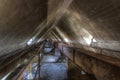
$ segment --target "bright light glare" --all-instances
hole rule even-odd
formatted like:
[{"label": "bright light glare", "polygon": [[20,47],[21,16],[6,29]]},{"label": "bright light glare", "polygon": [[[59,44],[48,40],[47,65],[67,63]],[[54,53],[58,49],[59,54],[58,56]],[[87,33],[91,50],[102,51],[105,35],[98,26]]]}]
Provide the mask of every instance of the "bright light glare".
[{"label": "bright light glare", "polygon": [[94,38],[93,41],[93,42],[97,42]]},{"label": "bright light glare", "polygon": [[89,46],[91,43],[91,39],[84,37],[84,39],[87,43]]},{"label": "bright light glare", "polygon": [[67,42],[69,42],[69,40],[67,38],[63,39]]},{"label": "bright light glare", "polygon": [[31,38],[27,43],[27,45],[31,45],[35,39],[35,37]]},{"label": "bright light glare", "polygon": [[28,45],[32,45],[31,44],[33,40],[31,39],[27,42]]}]

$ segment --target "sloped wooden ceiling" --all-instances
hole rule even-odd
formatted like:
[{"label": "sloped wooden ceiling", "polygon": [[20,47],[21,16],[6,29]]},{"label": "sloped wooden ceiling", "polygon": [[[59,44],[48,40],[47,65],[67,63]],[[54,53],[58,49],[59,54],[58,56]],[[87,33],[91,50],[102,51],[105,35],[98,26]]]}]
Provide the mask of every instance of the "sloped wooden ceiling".
[{"label": "sloped wooden ceiling", "polygon": [[[119,24],[120,18],[119,20],[120,14],[120,1],[118,0],[67,0],[28,0],[30,1],[24,0],[0,0],[0,55],[22,48],[26,46],[28,41],[35,40],[41,38],[41,35],[43,35],[47,32],[53,32],[49,34],[53,36],[53,35],[59,37],[57,38],[63,42],[72,43],[73,43],[85,46],[94,47],[98,47],[102,49],[107,49],[111,50],[118,51],[120,50],[120,29]],[[118,53],[114,53],[118,55],[119,51]]]},{"label": "sloped wooden ceiling", "polygon": [[[34,40],[35,40],[34,36],[35,37],[39,38],[37,36],[41,35],[40,33],[43,29],[45,26],[46,28],[45,24],[47,24],[47,17],[50,13],[51,14],[48,10],[49,9],[48,6],[50,7],[50,5],[54,5],[55,6],[51,8],[53,9],[54,7],[57,8],[57,5],[58,7],[60,1],[58,0],[53,2],[52,0],[20,0],[0,0],[0,55],[3,55],[10,52],[14,51],[18,49],[24,48],[27,44],[27,42]],[[54,10],[56,10],[55,8]]]},{"label": "sloped wooden ceiling", "polygon": [[117,53],[107,52],[105,51],[105,54],[111,55],[117,57],[119,56],[120,57],[119,53],[120,49],[120,23],[119,25],[120,17],[120,1],[118,0],[82,0],[73,0],[73,1],[69,7],[64,15],[56,26],[56,27],[54,30],[54,32],[60,32],[55,34],[57,34],[62,36],[63,40],[63,42],[76,43],[80,45],[94,47],[99,48],[104,50],[104,49],[110,51],[108,50],[118,51]]}]

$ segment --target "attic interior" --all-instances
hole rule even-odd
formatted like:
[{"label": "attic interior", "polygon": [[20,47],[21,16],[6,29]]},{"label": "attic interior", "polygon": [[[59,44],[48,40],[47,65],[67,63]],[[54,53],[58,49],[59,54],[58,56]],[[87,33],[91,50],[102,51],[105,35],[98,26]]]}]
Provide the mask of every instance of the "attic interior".
[{"label": "attic interior", "polygon": [[120,25],[119,20],[120,22],[120,0],[0,0],[0,80],[120,80]]}]

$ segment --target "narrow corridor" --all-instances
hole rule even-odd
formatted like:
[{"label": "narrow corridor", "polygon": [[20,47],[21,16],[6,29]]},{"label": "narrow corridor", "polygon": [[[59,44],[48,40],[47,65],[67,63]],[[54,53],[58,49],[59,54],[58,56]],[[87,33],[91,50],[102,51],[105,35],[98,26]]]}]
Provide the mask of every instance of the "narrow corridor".
[{"label": "narrow corridor", "polygon": [[120,0],[0,0],[0,80],[120,80]]},{"label": "narrow corridor", "polygon": [[[40,53],[40,65],[39,69],[36,69],[37,71],[36,75],[35,72],[36,71],[32,71],[32,73],[33,74],[29,75],[29,72],[27,72],[29,76],[28,76],[25,78],[22,79],[24,80],[96,80],[92,78],[91,77],[91,76],[86,73],[78,68],[75,64],[71,62],[68,58],[60,54],[62,53],[56,48],[55,49],[53,45],[56,45],[54,44],[50,44],[49,46],[47,42],[46,44],[45,42],[44,47],[42,51],[42,53]],[[36,70],[35,69],[35,67],[34,68],[33,70]],[[35,78],[32,77],[34,76]]]}]

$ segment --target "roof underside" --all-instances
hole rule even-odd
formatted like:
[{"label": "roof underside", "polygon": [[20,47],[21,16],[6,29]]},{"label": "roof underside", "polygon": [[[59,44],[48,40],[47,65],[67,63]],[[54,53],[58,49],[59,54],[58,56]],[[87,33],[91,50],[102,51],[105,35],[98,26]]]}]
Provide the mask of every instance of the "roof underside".
[{"label": "roof underside", "polygon": [[104,49],[103,55],[104,54],[116,57],[120,57],[119,52],[115,52],[120,50],[120,26],[119,28],[120,22],[119,24],[120,18],[120,0],[28,0],[0,0],[0,55],[3,55],[8,53],[25,47],[29,41],[32,42],[36,42],[43,39],[47,37],[53,39],[57,39],[62,42],[66,42],[72,44],[80,45],[87,49],[98,52],[95,48],[96,48]]}]

